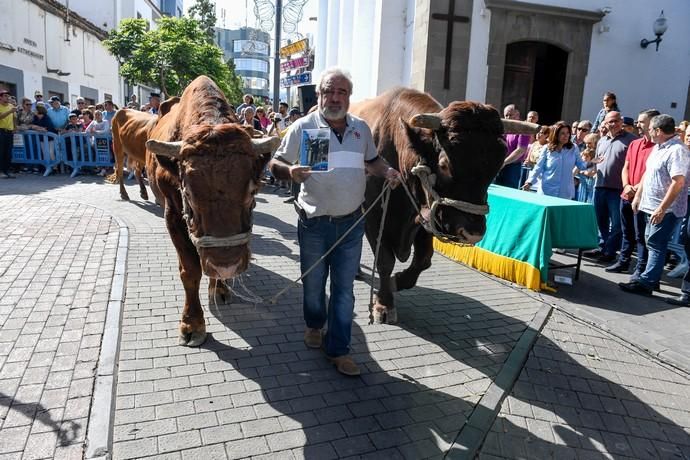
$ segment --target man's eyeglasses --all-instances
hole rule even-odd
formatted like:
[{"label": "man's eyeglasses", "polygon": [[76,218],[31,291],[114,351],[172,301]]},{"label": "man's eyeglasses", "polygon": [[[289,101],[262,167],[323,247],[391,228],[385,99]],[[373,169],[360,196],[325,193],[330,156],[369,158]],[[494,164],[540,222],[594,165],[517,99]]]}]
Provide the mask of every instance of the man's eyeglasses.
[{"label": "man's eyeglasses", "polygon": [[584,127],[577,127],[578,132],[579,131],[587,132],[591,129]]}]

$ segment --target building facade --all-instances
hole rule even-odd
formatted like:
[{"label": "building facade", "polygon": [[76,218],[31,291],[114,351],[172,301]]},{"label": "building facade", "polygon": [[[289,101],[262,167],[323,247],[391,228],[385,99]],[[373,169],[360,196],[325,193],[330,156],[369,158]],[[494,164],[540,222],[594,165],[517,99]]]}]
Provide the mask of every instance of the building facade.
[{"label": "building facade", "polygon": [[216,43],[223,50],[226,61],[232,59],[234,63],[236,74],[241,77],[244,83],[244,93],[259,97],[265,102],[270,97],[271,87],[269,78],[270,74],[270,35],[263,31],[249,27],[233,30],[220,28],[216,28]]},{"label": "building facade", "polygon": [[161,3],[182,3],[181,1],[149,0],[102,0],[98,1],[88,0],[59,0],[59,2],[73,10],[99,27],[107,31],[114,30],[122,19],[131,18],[138,18],[147,20],[153,29],[155,27],[155,21],[162,17],[163,13]]},{"label": "building facade", "polygon": [[[182,0],[101,0],[97,2],[90,0],[59,0],[62,4],[67,5],[72,10],[108,32],[117,27],[121,20],[130,18],[145,19],[153,30],[157,27],[156,22],[164,15],[180,17],[182,13]],[[141,85],[130,85],[120,78],[120,92],[123,97],[116,100],[123,102],[134,93],[142,103],[147,101],[151,92],[159,92],[156,88],[152,88]]]},{"label": "building facade", "polygon": [[182,17],[183,13],[183,0],[160,0],[160,9],[162,13],[168,16],[177,17]]},{"label": "building facade", "polygon": [[[541,122],[550,123],[560,120],[593,119],[601,107],[602,94],[607,91],[616,92],[623,115],[635,117],[640,110],[655,108],[680,120],[690,118],[690,62],[687,45],[690,2],[671,0],[653,2],[621,0],[581,0],[575,4],[569,0],[320,0],[316,44],[315,73],[335,64],[351,69],[354,81],[353,101],[374,96],[396,85],[411,86],[430,93],[443,104],[456,100],[477,100],[501,107],[509,103],[516,103],[524,116],[529,109],[542,113]],[[657,52],[654,45],[644,48],[639,45],[642,39],[654,39],[653,24],[662,10],[669,23]]]},{"label": "building facade", "polygon": [[77,97],[82,96],[94,103],[111,97],[114,101],[121,100],[120,79],[118,75],[118,65],[115,59],[102,45],[101,41],[106,38],[106,32],[80,15],[68,10],[56,0],[0,0],[3,13],[0,17],[0,28],[3,32],[0,41],[0,87],[6,88],[18,98],[27,97],[32,99],[36,91],[42,92],[46,101],[51,96],[58,96],[62,100],[74,104]]}]

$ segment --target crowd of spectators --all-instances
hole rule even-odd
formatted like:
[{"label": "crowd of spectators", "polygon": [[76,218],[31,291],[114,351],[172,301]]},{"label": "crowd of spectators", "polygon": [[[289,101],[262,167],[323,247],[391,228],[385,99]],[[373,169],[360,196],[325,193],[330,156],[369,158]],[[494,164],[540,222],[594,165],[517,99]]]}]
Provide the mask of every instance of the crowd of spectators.
[{"label": "crowd of spectators", "polygon": [[[615,273],[632,273],[628,282],[619,284],[621,289],[634,294],[649,295],[659,288],[659,282],[667,257],[668,243],[680,238],[690,256],[690,229],[688,225],[690,160],[690,122],[682,121],[677,125],[673,118],[654,109],[643,110],[635,118],[622,116],[614,92],[605,92],[602,106],[593,123],[588,120],[560,121],[551,126],[543,126],[533,139],[526,135],[506,135],[507,150],[503,168],[496,178],[498,184],[558,197],[592,203],[596,217],[600,246],[584,255],[604,264],[605,271]],[[690,306],[690,272],[681,299],[669,299],[670,303]],[[519,112],[512,103],[504,108],[504,118],[519,119]],[[538,123],[538,113],[529,111],[528,121]],[[517,169],[521,165],[520,180],[516,182]],[[632,264],[633,253],[637,254],[636,263]]]},{"label": "crowd of spectators", "polygon": [[[497,184],[553,196],[590,203],[594,206],[600,242],[599,248],[585,254],[606,265],[605,271],[620,273],[634,269],[629,282],[621,284],[621,288],[629,292],[650,295],[658,286],[660,275],[659,266],[666,257],[666,244],[679,233],[690,247],[690,238],[685,238],[688,228],[688,177],[690,173],[690,123],[684,120],[676,126],[672,118],[653,109],[642,110],[635,119],[621,114],[616,95],[607,91],[603,96],[601,109],[592,122],[588,120],[560,121],[551,126],[542,126],[535,136],[506,134],[507,151],[503,166],[495,180]],[[20,104],[6,91],[0,91],[0,146],[11,146],[12,133],[28,130],[52,132],[57,134],[75,132],[98,134],[110,132],[110,125],[118,107],[112,100],[89,105],[83,97],[76,98],[76,108],[72,109],[56,95],[44,102],[41,90],[34,93],[34,100],[22,98]],[[299,108],[280,102],[278,111],[274,112],[271,106],[256,104],[253,96],[246,94],[236,111],[239,122],[264,135],[284,137],[291,124],[304,115]],[[126,103],[127,108],[157,114],[161,101],[159,93],[151,93],[147,103],[140,105],[135,94]],[[9,159],[4,153],[0,165],[0,177],[11,178]],[[513,103],[504,108],[504,118],[520,119],[520,112]],[[539,113],[530,110],[525,120],[534,123],[539,123]],[[690,307],[690,276],[685,301]],[[637,255],[636,265],[632,266],[632,253]],[[289,189],[290,184],[277,184]],[[274,183],[268,172],[266,179]],[[682,228],[678,231],[678,223],[682,220]]]}]

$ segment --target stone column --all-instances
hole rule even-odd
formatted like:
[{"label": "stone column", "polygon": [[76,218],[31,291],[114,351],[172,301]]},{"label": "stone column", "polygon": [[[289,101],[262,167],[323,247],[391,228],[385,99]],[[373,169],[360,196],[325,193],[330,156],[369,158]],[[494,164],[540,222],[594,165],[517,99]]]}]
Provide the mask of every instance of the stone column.
[{"label": "stone column", "polygon": [[375,66],[375,62],[373,56],[373,47],[375,23],[376,0],[355,0],[353,14],[354,18],[353,25],[352,47],[354,58],[351,62],[351,66],[350,70],[352,74],[354,83],[352,101],[357,101],[373,96],[375,92],[374,85],[376,77]]}]

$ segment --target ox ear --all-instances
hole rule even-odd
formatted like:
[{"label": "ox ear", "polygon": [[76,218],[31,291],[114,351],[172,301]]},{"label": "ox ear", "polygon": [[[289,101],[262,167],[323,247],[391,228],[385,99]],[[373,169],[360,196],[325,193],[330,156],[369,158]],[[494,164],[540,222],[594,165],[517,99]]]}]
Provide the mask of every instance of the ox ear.
[{"label": "ox ear", "polygon": [[162,117],[168,113],[172,107],[180,101],[180,97],[175,96],[165,100],[164,102],[160,104],[159,111],[159,116]]},{"label": "ox ear", "polygon": [[409,143],[409,148],[414,155],[419,155],[428,160],[432,156],[430,151],[431,145],[431,140],[433,140],[433,134],[431,135],[420,128],[415,126],[402,118],[400,118],[400,124]]},{"label": "ox ear", "polygon": [[146,148],[153,153],[157,155],[164,156],[173,159],[179,159],[182,141],[168,142],[150,139],[146,142]]}]

